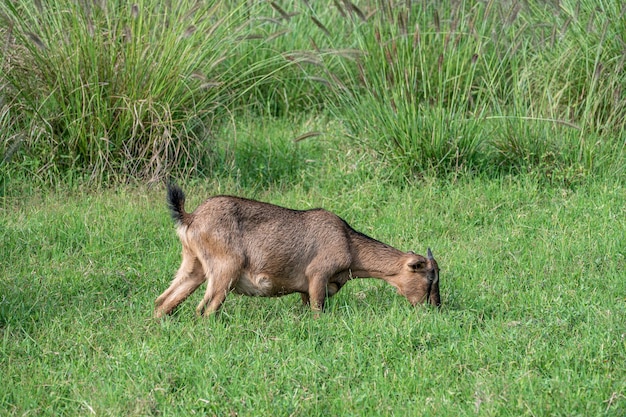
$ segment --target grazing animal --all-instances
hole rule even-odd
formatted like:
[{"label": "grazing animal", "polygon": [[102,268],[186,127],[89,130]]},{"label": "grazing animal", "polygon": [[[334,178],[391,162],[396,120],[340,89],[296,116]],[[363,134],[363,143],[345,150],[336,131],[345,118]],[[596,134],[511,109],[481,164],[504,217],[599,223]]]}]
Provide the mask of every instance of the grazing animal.
[{"label": "grazing animal", "polygon": [[170,313],[203,283],[207,284],[205,295],[196,310],[199,315],[208,315],[218,310],[230,291],[251,296],[280,296],[296,292],[301,294],[302,301],[318,312],[323,309],[325,300],[338,292],[349,279],[372,277],[382,279],[393,286],[414,305],[426,302],[440,306],[439,268],[429,248],[426,257],[410,252],[403,252],[354,230],[343,219],[328,211],[321,209],[298,211],[248,199],[229,196],[216,196],[208,199],[191,214],[184,211],[185,194],[178,186],[169,184],[167,192],[168,203],[182,246],[182,263],[171,285],[155,301],[155,318]]}]

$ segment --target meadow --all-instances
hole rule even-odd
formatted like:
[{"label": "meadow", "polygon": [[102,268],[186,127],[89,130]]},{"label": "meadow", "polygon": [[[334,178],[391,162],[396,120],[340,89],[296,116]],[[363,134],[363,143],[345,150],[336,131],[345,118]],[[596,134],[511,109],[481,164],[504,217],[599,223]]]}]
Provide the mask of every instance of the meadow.
[{"label": "meadow", "polygon": [[151,318],[154,298],[166,288],[179,262],[179,244],[166,209],[162,189],[128,188],[100,191],[56,191],[4,202],[2,221],[1,372],[3,384],[0,404],[3,414],[72,415],[494,415],[622,415],[626,409],[626,351],[625,220],[626,194],[620,184],[600,183],[571,190],[545,189],[532,181],[514,179],[498,181],[469,180],[450,185],[435,181],[415,187],[401,187],[352,177],[343,184],[308,185],[315,177],[281,190],[243,190],[234,182],[207,181],[188,188],[190,208],[212,193],[237,193],[292,207],[306,208],[320,205],[339,213],[357,228],[399,248],[421,252],[431,245],[441,265],[442,308],[413,307],[382,280],[352,281],[330,301],[326,312],[316,320],[295,295],[274,299],[229,296],[219,316],[206,320],[195,318],[194,309],[202,294],[194,294],[173,316],[160,322]]},{"label": "meadow", "polygon": [[[506,2],[258,2],[142,2],[0,1],[1,70],[0,105],[0,415],[214,415],[623,416],[626,412],[626,203],[625,174],[626,121],[623,7],[618,1]],[[235,194],[298,209],[324,207],[343,217],[356,229],[403,250],[424,253],[430,246],[441,267],[441,308],[412,306],[383,281],[365,279],[348,282],[316,319],[296,295],[269,299],[230,295],[219,314],[203,320],[193,314],[202,292],[192,295],[170,318],[152,319],[153,300],[166,288],[180,263],[180,246],[165,204],[164,180],[173,176],[186,190],[188,210],[215,194]]]}]

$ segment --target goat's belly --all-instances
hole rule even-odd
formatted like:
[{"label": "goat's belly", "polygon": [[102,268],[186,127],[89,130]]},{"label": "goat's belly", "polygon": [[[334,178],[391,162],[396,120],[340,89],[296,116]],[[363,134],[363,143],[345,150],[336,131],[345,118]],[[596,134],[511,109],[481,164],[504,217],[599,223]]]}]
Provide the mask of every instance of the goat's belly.
[{"label": "goat's belly", "polygon": [[271,280],[267,275],[261,274],[256,275],[244,274],[239,279],[233,289],[233,292],[237,294],[241,294],[249,296],[255,296],[268,297],[284,295],[295,291],[284,288],[276,288]]}]

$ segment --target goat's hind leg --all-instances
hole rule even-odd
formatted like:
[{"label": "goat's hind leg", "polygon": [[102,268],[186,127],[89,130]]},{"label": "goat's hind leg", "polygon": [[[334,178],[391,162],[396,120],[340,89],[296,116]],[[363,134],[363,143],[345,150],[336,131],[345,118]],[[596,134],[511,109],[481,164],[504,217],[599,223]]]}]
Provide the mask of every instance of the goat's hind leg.
[{"label": "goat's hind leg", "polygon": [[242,272],[243,266],[243,262],[235,256],[230,257],[224,257],[220,259],[210,259],[211,266],[205,266],[207,273],[207,288],[204,297],[197,307],[195,312],[199,315],[208,316],[219,310],[227,295],[235,286]]},{"label": "goat's hind leg", "polygon": [[170,313],[206,280],[203,268],[197,257],[187,249],[183,249],[183,257],[181,265],[174,279],[168,289],[161,294],[155,301],[155,306],[154,317],[159,318]]}]

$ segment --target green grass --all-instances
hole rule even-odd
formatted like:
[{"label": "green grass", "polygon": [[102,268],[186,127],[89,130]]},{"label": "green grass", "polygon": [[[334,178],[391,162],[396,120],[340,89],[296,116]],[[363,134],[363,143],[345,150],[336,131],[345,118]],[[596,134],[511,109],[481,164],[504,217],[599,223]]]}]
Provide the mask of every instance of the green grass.
[{"label": "green grass", "polygon": [[[331,147],[332,139],[323,140],[307,151],[319,158],[315,163],[296,153],[302,165],[285,180],[267,181],[264,175],[295,157],[278,153],[275,161],[266,161],[267,169],[249,173],[247,186],[225,172],[212,180],[185,186],[190,209],[213,193],[234,193],[296,208],[327,207],[348,220],[356,228],[404,250],[424,251],[431,246],[442,268],[442,308],[413,307],[381,280],[352,281],[329,303],[328,310],[317,321],[295,296],[272,299],[229,296],[220,315],[207,320],[196,319],[193,310],[202,294],[194,294],[173,316],[158,322],[151,318],[154,298],[165,289],[178,266],[180,248],[159,187],[125,187],[95,191],[79,188],[10,195],[2,198],[0,276],[1,381],[0,414],[75,415],[498,415],[622,416],[626,410],[626,298],[625,273],[626,194],[622,183],[604,180],[568,188],[549,186],[529,175],[504,179],[426,180],[412,186],[382,182],[383,175],[355,165],[350,149]],[[275,141],[245,131],[291,136],[292,130],[278,125],[238,127],[240,146],[268,146]]]}]

